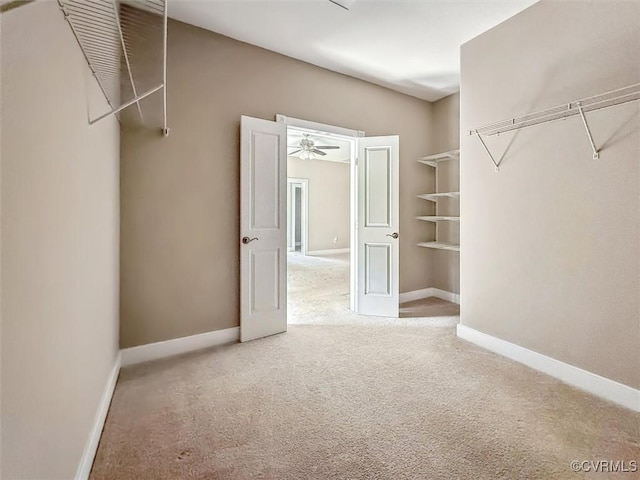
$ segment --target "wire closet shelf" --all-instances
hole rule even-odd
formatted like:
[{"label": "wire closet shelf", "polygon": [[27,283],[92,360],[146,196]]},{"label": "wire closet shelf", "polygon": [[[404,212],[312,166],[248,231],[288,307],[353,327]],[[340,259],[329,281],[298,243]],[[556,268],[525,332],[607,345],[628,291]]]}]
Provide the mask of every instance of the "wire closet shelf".
[{"label": "wire closet shelf", "polygon": [[167,57],[167,0],[57,0],[60,7],[81,49],[87,63],[110,107],[110,111],[88,121],[93,124],[111,115],[117,114],[126,108],[135,104],[141,124],[145,122],[141,101],[156,92],[162,90],[162,134],[168,135],[166,99]]},{"label": "wire closet shelf", "polygon": [[496,167],[497,172],[499,168],[499,162],[496,162],[484,141],[483,136],[492,136],[540,124],[568,118],[574,116],[581,116],[593,153],[593,158],[598,159],[600,153],[595,144],[585,114],[594,111],[634,101],[640,100],[640,82],[601,94],[563,104],[535,112],[486,125],[469,131],[469,135],[477,135],[484,148]]}]

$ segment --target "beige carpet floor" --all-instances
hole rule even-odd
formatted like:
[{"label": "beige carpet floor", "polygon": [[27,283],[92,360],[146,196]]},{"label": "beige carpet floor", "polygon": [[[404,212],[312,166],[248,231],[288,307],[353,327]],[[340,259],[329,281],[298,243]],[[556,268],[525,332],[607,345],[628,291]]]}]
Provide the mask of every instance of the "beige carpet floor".
[{"label": "beige carpet floor", "polygon": [[575,460],[640,460],[639,415],[567,386],[552,378],[471,345],[455,337],[454,328],[363,326],[305,326],[291,326],[287,333],[243,344],[236,344],[122,369],[90,480],[232,479],[237,480],[266,479],[283,480],[320,479],[526,479],[639,478],[631,474],[590,475],[571,472],[570,463]]},{"label": "beige carpet floor", "polygon": [[288,255],[288,316],[290,324],[313,325],[414,326],[436,326],[451,327],[459,322],[459,307],[455,304],[435,298],[426,299],[401,305],[400,318],[393,318],[359,315],[352,312],[349,307],[349,254],[315,256],[304,256],[298,253],[293,253]]}]

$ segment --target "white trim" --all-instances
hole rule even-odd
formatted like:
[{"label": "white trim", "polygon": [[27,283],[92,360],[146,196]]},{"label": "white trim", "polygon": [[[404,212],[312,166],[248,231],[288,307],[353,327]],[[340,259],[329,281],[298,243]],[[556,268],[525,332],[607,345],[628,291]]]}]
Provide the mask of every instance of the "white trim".
[{"label": "white trim", "polygon": [[506,341],[486,334],[464,325],[457,324],[457,336],[463,339],[539,371],[554,377],[570,385],[638,412],[640,412],[640,391],[631,387],[555,359]]},{"label": "white trim", "polygon": [[434,297],[449,301],[458,304],[460,303],[460,295],[432,287],[401,293],[399,294],[399,304],[410,302],[427,298]]},{"label": "white trim", "polygon": [[355,137],[364,137],[366,132],[357,130],[316,122],[290,117],[280,114],[276,114],[276,122],[285,124],[288,126],[310,130],[319,133],[328,133],[345,137],[348,137],[351,141]]},{"label": "white trim", "polygon": [[87,480],[90,474],[108,412],[115,388],[121,364],[121,353],[118,352],[115,363],[110,373],[106,383],[104,391],[97,410],[93,426],[83,452],[75,477],[76,480]]},{"label": "white trim", "polygon": [[180,354],[214,346],[237,342],[240,338],[239,333],[239,326],[225,329],[159,342],[129,348],[121,350],[122,356],[122,366],[127,366]]},{"label": "white trim", "polygon": [[[360,130],[356,130],[292,117],[288,117],[282,114],[276,114],[276,123],[283,123],[289,127],[306,130],[312,133],[328,134],[335,137],[350,141],[351,146],[350,169],[350,251],[352,252],[350,260],[350,309],[356,313],[358,310],[358,297],[357,293],[358,289],[357,267],[358,263],[358,234],[357,230],[358,180],[357,158],[358,150],[358,138],[365,137],[365,132]],[[319,255],[344,252],[335,252],[327,250],[327,251],[306,252],[305,255]],[[303,249],[305,248],[304,241],[303,243]]]},{"label": "white trim", "polygon": [[433,293],[434,288],[425,288],[423,289],[417,290],[401,293],[399,295],[399,304],[410,302],[427,298],[434,296]]},{"label": "white trim", "polygon": [[350,289],[349,293],[350,305],[350,309],[356,314],[359,308],[358,301],[358,227],[357,223],[358,217],[358,169],[357,162],[358,148],[357,139],[351,142],[350,163],[350,223],[349,227],[350,239],[350,251],[354,253],[350,255]]},{"label": "white trim", "polygon": [[457,293],[450,292],[435,288],[433,288],[433,296],[441,299],[449,301],[453,303],[460,304],[460,294],[455,294]]},{"label": "white trim", "polygon": [[[308,199],[309,191],[309,180],[305,178],[301,178],[287,177],[287,183],[288,189],[291,189],[292,185],[299,185],[301,190],[301,242],[295,244],[301,246],[301,251],[302,255],[308,255],[308,242],[309,234],[308,236],[309,226],[309,203]],[[294,222],[289,219],[288,222],[288,230]],[[288,233],[291,238],[293,235],[291,231]],[[295,247],[292,247],[290,251],[295,251]],[[291,213],[293,213],[293,209],[291,209]],[[293,205],[292,200],[291,203]]]},{"label": "white trim", "polygon": [[341,249],[330,249],[326,250],[308,251],[306,255],[315,256],[329,255],[336,254],[348,253],[350,252],[350,248],[343,248]]},{"label": "white trim", "polygon": [[150,344],[120,350],[107,380],[106,385],[97,410],[93,426],[86,444],[74,480],[87,480],[90,474],[116,385],[121,366],[126,366],[188,352],[212,346],[236,342],[239,338],[239,326],[231,328]]}]

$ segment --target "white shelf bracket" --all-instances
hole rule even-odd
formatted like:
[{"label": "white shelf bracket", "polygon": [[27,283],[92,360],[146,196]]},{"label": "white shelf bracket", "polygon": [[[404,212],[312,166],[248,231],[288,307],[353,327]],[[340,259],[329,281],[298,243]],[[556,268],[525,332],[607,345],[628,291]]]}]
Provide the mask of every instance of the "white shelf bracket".
[{"label": "white shelf bracket", "polygon": [[480,141],[485,150],[489,156],[494,165],[496,173],[500,171],[499,170],[500,162],[496,162],[495,158],[493,156],[487,146],[484,140],[476,128],[475,133],[476,135]]},{"label": "white shelf bracket", "polygon": [[[109,112],[92,119],[88,118],[89,124],[93,124],[136,104],[141,124],[145,123],[140,101],[155,92],[162,90],[163,97],[162,124],[161,132],[166,138],[170,130],[167,123],[167,29],[168,23],[167,0],[57,0],[58,5],[78,44],[93,76],[96,80],[110,108]],[[155,44],[162,49],[162,83],[144,93],[140,93],[140,86],[146,84],[134,75],[136,55],[132,48],[133,37],[142,39],[151,46]],[[132,90],[123,92],[122,87]],[[122,103],[128,97],[134,97]]]},{"label": "white shelf bracket", "polygon": [[496,163],[479,132],[486,136],[492,136],[558,120],[562,120],[579,115],[583,122],[593,153],[593,159],[599,159],[600,155],[595,143],[587,121],[585,113],[612,107],[634,101],[640,101],[640,83],[637,83],[575,101],[558,105],[517,117],[497,122],[469,131],[469,135],[477,134],[485,149],[491,158],[497,170],[501,161]]},{"label": "white shelf bracket", "polygon": [[167,73],[168,37],[168,0],[165,0],[163,4],[163,123],[162,134],[164,137],[168,137],[171,129],[168,127],[167,116]]},{"label": "white shelf bracket", "polygon": [[593,159],[595,160],[599,159],[599,152],[595,145],[592,134],[589,128],[581,103],[577,101],[576,105],[578,109],[584,125],[587,135],[593,151]]},{"label": "white shelf bracket", "polygon": [[[127,68],[127,72],[134,98],[138,98],[138,93],[134,79],[128,53],[123,34],[120,18],[119,10],[120,6],[115,1],[112,5],[114,16],[116,26],[122,50],[123,59]],[[141,123],[144,124],[144,118],[139,100],[138,100],[136,104]]]}]

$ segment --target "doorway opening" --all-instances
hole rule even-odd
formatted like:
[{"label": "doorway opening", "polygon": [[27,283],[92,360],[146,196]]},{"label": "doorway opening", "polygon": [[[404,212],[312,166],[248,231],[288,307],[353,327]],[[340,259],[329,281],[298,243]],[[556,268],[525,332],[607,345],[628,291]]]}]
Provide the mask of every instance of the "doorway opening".
[{"label": "doorway opening", "polygon": [[[290,313],[287,276],[287,183],[288,159],[310,162],[314,156],[327,157],[325,150],[341,150],[334,143],[344,139],[349,146],[349,161],[320,163],[346,164],[349,175],[340,177],[349,187],[337,210],[321,218],[317,225],[323,227],[348,210],[348,235],[323,234],[321,239],[331,238],[331,248],[314,247],[314,234],[322,229],[307,228],[306,238],[301,240],[301,259],[308,259],[314,251],[316,257],[341,253],[340,240],[348,247],[348,259],[343,266],[349,288],[340,297],[348,297],[348,301],[337,302],[336,310],[343,314],[398,318],[399,296],[399,135],[367,137],[362,132],[276,115],[276,122],[245,116],[241,117],[240,144],[240,338],[243,342],[286,331]],[[303,224],[310,225],[315,199],[319,199],[319,213],[325,213],[337,190],[335,181],[314,197],[315,185],[308,181],[307,193],[309,212]],[[307,308],[303,316],[313,318],[315,322],[297,322],[304,323],[331,324],[331,309],[320,319],[317,311]],[[302,138],[288,150],[287,128],[297,129]],[[325,272],[324,276],[314,275],[322,290],[337,284]],[[312,140],[310,135],[327,136],[333,144],[323,145]],[[328,303],[319,298],[311,307],[321,307]],[[305,178],[299,175],[290,178]]]},{"label": "doorway opening", "polygon": [[351,166],[355,159],[355,137],[337,134],[321,130],[290,126],[287,129],[287,216],[288,323],[308,323],[312,317],[314,322],[326,323],[329,317],[343,315],[353,309],[351,256],[354,219],[352,215],[352,190],[356,188],[352,183]]}]

